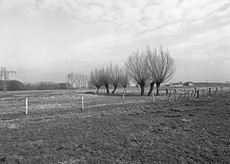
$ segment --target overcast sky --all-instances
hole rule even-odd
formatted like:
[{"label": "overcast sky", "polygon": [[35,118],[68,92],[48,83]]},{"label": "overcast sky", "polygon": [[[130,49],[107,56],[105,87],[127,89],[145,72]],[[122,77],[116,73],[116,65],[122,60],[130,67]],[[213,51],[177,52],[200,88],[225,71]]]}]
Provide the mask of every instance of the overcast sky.
[{"label": "overcast sky", "polygon": [[87,73],[96,67],[106,66],[111,62],[122,66],[128,57],[134,51],[144,49],[148,45],[152,48],[162,45],[168,48],[172,57],[174,58],[177,70],[171,82],[186,81],[225,81],[230,80],[230,0],[0,0],[0,67],[5,67],[9,70],[17,71],[17,75],[11,75],[9,79],[15,79],[24,82],[47,81],[53,81],[60,82],[65,80],[65,76],[70,72]]}]

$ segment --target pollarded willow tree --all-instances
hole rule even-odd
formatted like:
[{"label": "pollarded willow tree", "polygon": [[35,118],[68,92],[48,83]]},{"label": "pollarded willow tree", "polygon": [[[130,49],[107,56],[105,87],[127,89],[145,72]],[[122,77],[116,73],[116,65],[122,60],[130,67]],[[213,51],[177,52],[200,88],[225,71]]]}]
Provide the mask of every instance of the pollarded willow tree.
[{"label": "pollarded willow tree", "polygon": [[96,87],[97,88],[96,92],[97,94],[99,90],[102,85],[102,82],[100,78],[100,72],[96,67],[95,69],[91,71],[89,78],[89,82],[91,85]]},{"label": "pollarded willow tree", "polygon": [[148,53],[147,54],[147,64],[149,74],[152,80],[155,81],[157,90],[156,95],[159,95],[159,88],[161,84],[161,83],[166,82],[172,78],[176,70],[173,58],[171,57],[169,52],[168,49],[164,49],[161,45],[158,50],[155,47],[154,51],[151,51],[148,47],[147,49]]},{"label": "pollarded willow tree", "polygon": [[121,74],[120,83],[123,87],[124,88],[124,92],[126,92],[126,88],[128,87],[130,83],[129,80],[128,75],[124,67],[122,67],[121,70]]},{"label": "pollarded willow tree", "polygon": [[156,80],[154,76],[150,76],[152,75],[150,70],[149,68],[153,66],[151,65],[155,63],[153,61],[156,59],[153,57],[157,56],[155,55],[156,53],[156,49],[153,50],[155,51],[151,51],[150,47],[148,46],[147,45],[146,52],[146,56],[147,54],[146,60],[146,64],[148,68],[149,74],[150,89],[148,93],[148,96],[151,96],[153,91],[154,86],[156,82]]},{"label": "pollarded willow tree", "polygon": [[111,81],[110,79],[111,79],[110,71],[109,67],[102,67],[99,71],[99,78],[102,85],[105,86],[107,94],[111,93],[110,92],[109,89],[109,85]]},{"label": "pollarded willow tree", "polygon": [[110,67],[110,81],[114,88],[112,92],[112,94],[114,94],[121,81],[122,71],[118,66],[119,65],[115,65],[113,66],[111,62]]},{"label": "pollarded willow tree", "polygon": [[142,51],[141,55],[138,50],[136,52],[132,52],[134,53],[130,56],[129,57],[125,64],[126,70],[127,73],[130,78],[140,86],[141,90],[141,95],[144,95],[144,89],[149,78],[149,74],[147,65],[146,64],[146,56],[145,52]]}]

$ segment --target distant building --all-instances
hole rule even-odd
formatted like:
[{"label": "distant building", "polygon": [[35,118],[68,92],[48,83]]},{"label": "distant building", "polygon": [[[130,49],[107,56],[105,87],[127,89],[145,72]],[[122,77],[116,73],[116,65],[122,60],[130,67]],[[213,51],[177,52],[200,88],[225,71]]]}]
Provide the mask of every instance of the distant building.
[{"label": "distant building", "polygon": [[173,83],[169,86],[183,86],[183,83],[181,81],[178,83]]},{"label": "distant building", "polygon": [[129,82],[129,85],[127,86],[132,87],[137,87],[138,84],[132,83],[134,82]]},{"label": "distant building", "polygon": [[193,86],[195,84],[192,82],[186,82],[182,85],[187,86]]}]

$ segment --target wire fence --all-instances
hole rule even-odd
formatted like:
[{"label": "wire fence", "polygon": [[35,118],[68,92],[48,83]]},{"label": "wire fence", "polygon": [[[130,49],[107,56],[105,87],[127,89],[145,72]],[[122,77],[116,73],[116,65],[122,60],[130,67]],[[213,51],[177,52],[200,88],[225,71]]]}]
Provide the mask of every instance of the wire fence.
[{"label": "wire fence", "polygon": [[178,101],[185,99],[197,99],[208,98],[222,94],[225,92],[230,91],[230,87],[224,87],[220,86],[222,87],[202,87],[190,89],[183,89],[171,91],[168,93],[167,89],[166,91],[166,95],[168,95],[168,98],[169,102],[172,102],[173,100]]},{"label": "wire fence", "polygon": [[68,109],[84,110],[88,108],[92,108],[97,107],[122,105],[127,107],[132,104],[136,104],[147,103],[151,102],[156,104],[159,103],[173,103],[176,101],[178,102],[186,100],[195,100],[204,99],[220,95],[226,92],[230,91],[230,87],[211,87],[177,88],[167,88],[159,90],[160,96],[154,96],[154,94],[151,96],[139,96],[139,90],[129,89],[124,92],[123,88],[117,90],[116,94],[112,94],[108,95],[102,92],[95,94],[95,90],[70,90],[42,92],[36,93],[37,92],[32,93],[28,92],[27,94],[18,94],[10,97],[0,98],[0,113],[11,113],[24,112],[28,114],[32,112],[43,112],[59,110],[70,110]]}]

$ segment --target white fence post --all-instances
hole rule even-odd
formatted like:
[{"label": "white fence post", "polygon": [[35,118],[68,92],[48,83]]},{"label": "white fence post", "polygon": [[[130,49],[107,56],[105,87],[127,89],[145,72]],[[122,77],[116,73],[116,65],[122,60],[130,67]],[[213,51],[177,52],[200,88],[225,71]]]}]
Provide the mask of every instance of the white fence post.
[{"label": "white fence post", "polygon": [[27,116],[28,112],[28,97],[26,97],[26,109],[25,113]]}]

